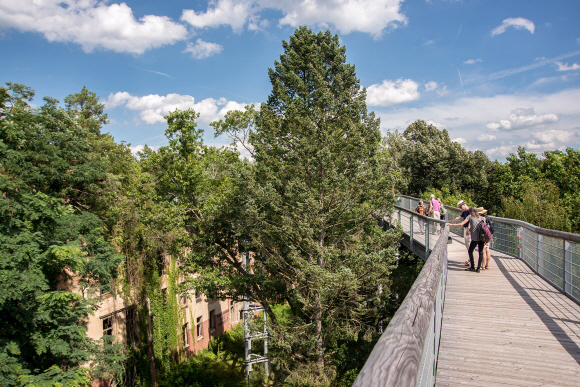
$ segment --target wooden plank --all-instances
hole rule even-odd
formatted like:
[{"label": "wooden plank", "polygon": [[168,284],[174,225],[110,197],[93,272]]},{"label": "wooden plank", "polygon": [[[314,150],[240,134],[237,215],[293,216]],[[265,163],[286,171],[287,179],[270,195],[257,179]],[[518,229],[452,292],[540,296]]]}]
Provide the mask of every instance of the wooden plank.
[{"label": "wooden plank", "polygon": [[477,273],[464,271],[463,261],[467,259],[467,253],[460,237],[448,246],[449,269],[436,382],[436,386],[575,386],[580,385],[580,307],[530,270],[528,266],[518,259],[493,251],[491,269]]}]

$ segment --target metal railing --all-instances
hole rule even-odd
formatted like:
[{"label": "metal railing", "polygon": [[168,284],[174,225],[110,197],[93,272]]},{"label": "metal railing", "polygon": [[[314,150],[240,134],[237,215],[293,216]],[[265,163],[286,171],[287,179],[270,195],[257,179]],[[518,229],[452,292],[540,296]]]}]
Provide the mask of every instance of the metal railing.
[{"label": "metal railing", "polygon": [[[541,228],[523,221],[490,216],[494,220],[495,228],[490,247],[493,250],[498,251],[523,260],[534,272],[580,305],[580,235],[571,233],[552,230]],[[399,207],[413,211],[417,205],[420,199],[404,195],[399,195]],[[447,211],[446,218],[453,219],[459,216],[463,210],[452,206],[444,205]],[[459,227],[453,227],[451,232],[457,235],[463,236],[463,230]]]},{"label": "metal railing", "polygon": [[424,267],[385,331],[377,343],[354,383],[352,387],[389,386],[434,386],[435,379],[447,278],[447,243],[449,227],[441,228],[443,221],[425,217],[404,208],[398,207],[389,220],[391,224],[400,224],[406,235],[410,238],[411,246],[422,245],[427,258]]}]

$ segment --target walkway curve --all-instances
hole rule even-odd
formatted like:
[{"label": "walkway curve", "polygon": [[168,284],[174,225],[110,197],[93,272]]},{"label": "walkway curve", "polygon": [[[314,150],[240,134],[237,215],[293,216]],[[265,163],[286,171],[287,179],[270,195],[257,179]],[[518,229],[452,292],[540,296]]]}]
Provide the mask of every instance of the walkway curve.
[{"label": "walkway curve", "polygon": [[531,271],[525,263],[518,259],[492,250],[493,261],[489,269],[480,273],[466,272],[463,263],[468,257],[462,238],[453,237],[453,243],[448,245],[448,274],[436,382],[436,386],[580,386],[580,306]]}]

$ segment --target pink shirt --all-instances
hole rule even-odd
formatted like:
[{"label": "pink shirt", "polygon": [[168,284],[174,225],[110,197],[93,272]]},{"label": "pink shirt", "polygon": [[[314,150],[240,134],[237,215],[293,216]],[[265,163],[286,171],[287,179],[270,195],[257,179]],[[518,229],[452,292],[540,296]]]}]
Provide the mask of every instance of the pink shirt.
[{"label": "pink shirt", "polygon": [[440,209],[440,205],[438,200],[431,200],[430,202],[433,209],[433,211],[439,211]]}]

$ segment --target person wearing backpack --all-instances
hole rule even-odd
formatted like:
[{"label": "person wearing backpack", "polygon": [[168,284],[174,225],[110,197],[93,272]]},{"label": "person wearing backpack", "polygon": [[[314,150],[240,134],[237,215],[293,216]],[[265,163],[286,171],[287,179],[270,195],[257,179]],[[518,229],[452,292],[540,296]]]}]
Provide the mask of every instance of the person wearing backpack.
[{"label": "person wearing backpack", "polygon": [[[483,222],[485,218],[479,215],[476,207],[469,207],[469,214],[463,222],[455,224],[450,224],[450,226],[463,226],[469,222],[471,233],[471,242],[469,246],[468,253],[470,261],[470,267],[465,271],[474,271],[479,273],[483,262],[484,242],[481,235]],[[477,268],[475,268],[473,252],[476,246],[478,247],[479,258]]]},{"label": "person wearing backpack", "polygon": [[489,270],[489,264],[491,260],[490,247],[492,235],[490,224],[491,220],[486,216],[487,210],[483,207],[477,208],[478,214],[484,218],[483,223],[483,227],[487,227],[489,231],[489,236],[488,234],[489,239],[486,243],[484,239],[484,245],[483,262],[480,270]]},{"label": "person wearing backpack", "polygon": [[[415,208],[415,212],[419,213],[420,215],[427,216],[427,209],[422,200],[420,200],[418,206]],[[423,219],[419,218],[418,221],[420,230],[420,234],[424,232],[424,223],[425,221]]]}]

